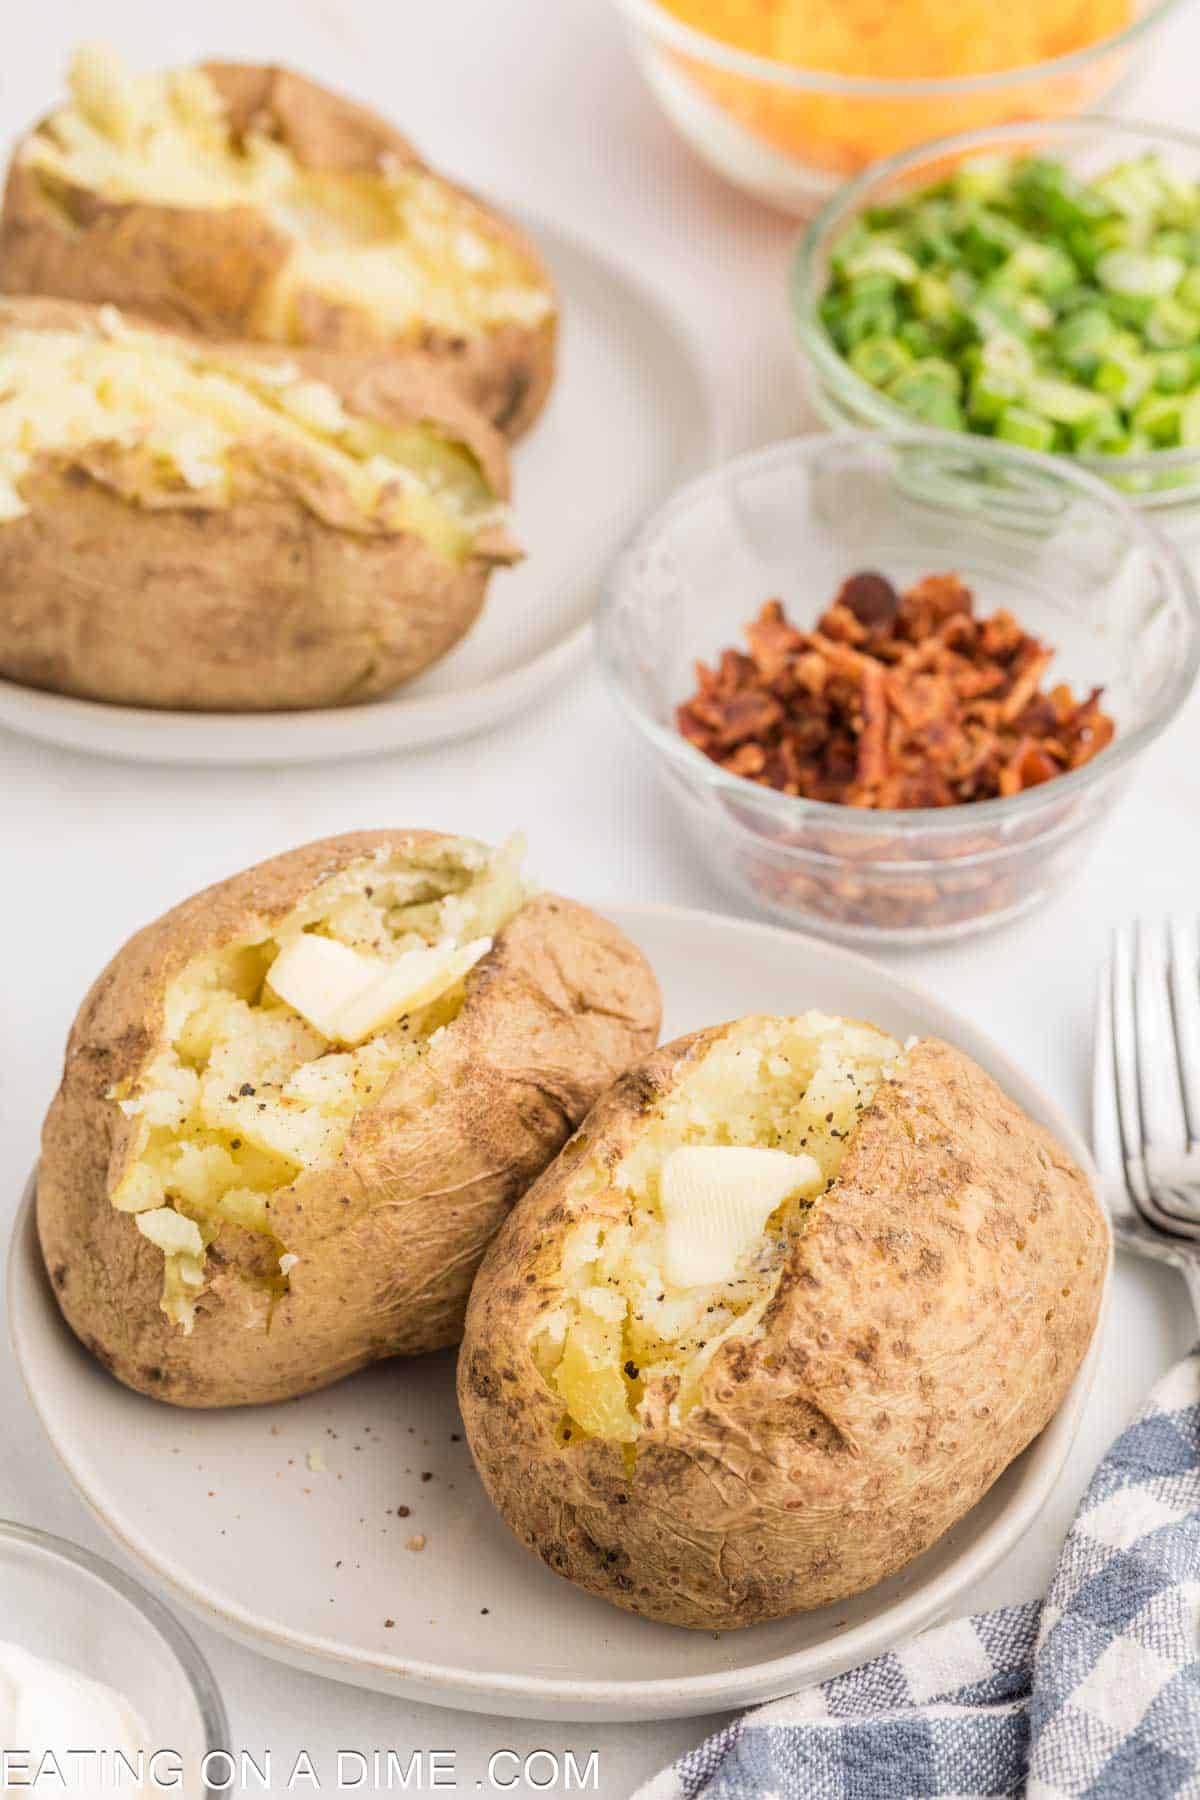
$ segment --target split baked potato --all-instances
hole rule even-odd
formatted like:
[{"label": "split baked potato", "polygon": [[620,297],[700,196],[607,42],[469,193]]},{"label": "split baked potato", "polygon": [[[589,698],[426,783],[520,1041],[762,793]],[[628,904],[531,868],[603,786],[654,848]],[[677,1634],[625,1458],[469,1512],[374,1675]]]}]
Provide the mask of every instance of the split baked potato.
[{"label": "split baked potato", "polygon": [[518,853],[424,831],[364,832],[323,840],[261,864],[194,896],[137,934],[118,952],[84,1001],[69,1037],[62,1083],[45,1123],[37,1189],[37,1227],[53,1292],[74,1333],[124,1383],[158,1398],[192,1408],[270,1401],[322,1387],[379,1358],[429,1351],[458,1341],[470,1282],[486,1245],[511,1206],[615,1077],[657,1040],[658,987],[642,956],[617,928],[575,902],[526,889]]},{"label": "split baked potato", "polygon": [[0,677],[66,694],[144,707],[237,711],[332,706],[383,694],[436,661],[460,639],[480,612],[491,571],[517,555],[507,531],[508,468],[505,441],[425,363],[330,357],[203,341],[129,323],[117,310],[43,298],[0,299]]},{"label": "split baked potato", "polygon": [[21,139],[12,158],[0,221],[0,288],[11,293],[40,292],[88,302],[113,302],[175,329],[339,352],[421,352],[443,366],[463,394],[511,438],[526,430],[543,406],[553,379],[557,314],[553,287],[531,244],[517,228],[426,166],[402,134],[370,111],[281,68],[226,63],[134,76],[108,51],[91,46],[77,53],[70,74],[70,98]]},{"label": "split baked potato", "polygon": [[962,1052],[934,1039],[903,1048],[875,1027],[812,1013],[791,1019],[752,1017],[669,1044],[619,1080],[509,1218],[487,1254],[473,1289],[459,1361],[459,1399],[471,1448],[490,1497],[521,1540],[555,1570],[596,1595],[653,1619],[694,1628],[734,1628],[843,1599],[901,1568],[958,1520],[1051,1418],[1081,1362],[1096,1321],[1108,1260],[1108,1230],[1082,1170]]}]

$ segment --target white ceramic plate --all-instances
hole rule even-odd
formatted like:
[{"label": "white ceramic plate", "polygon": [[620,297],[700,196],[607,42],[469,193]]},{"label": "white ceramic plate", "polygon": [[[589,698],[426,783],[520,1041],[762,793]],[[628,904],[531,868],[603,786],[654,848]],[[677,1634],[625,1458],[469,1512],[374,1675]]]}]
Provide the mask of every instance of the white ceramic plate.
[{"label": "white ceramic plate", "polygon": [[[211,1624],[271,1655],[324,1675],[453,1707],[533,1718],[629,1720],[693,1714],[774,1697],[875,1654],[950,1610],[1030,1526],[1063,1467],[1089,1388],[1097,1344],[1055,1420],[964,1520],[922,1558],[872,1591],[832,1608],[718,1636],[648,1623],[573,1589],[529,1554],[495,1516],[475,1476],[455,1408],[453,1354],[379,1365],[328,1391],[274,1407],[201,1414],[178,1411],[124,1390],[82,1349],[62,1321],[45,1279],[28,1202],[18,1223],[9,1266],[9,1310],[15,1352],[35,1407],[67,1470],[104,1524],[145,1571]],[[1087,1150],[1072,1126],[986,1036],[918,990],[855,954],[769,926],[671,908],[613,904],[602,908],[643,948],[665,993],[665,1036],[754,1010],[788,1012],[812,1006],[871,1018],[900,1036],[932,1033],[955,1040],[1090,1167]],[[405,1547],[415,1533],[426,1539],[419,1552]]]},{"label": "white ceramic plate", "polygon": [[352,707],[267,714],[160,712],[73,699],[0,681],[0,726],[74,749],[143,762],[201,764],[294,763],[395,751],[465,736],[521,711],[570,668],[586,649],[589,621],[601,573],[634,527],[687,474],[698,472],[708,459],[709,419],[703,380],[675,322],[644,289],[599,253],[546,224],[528,224],[558,284],[563,312],[558,378],[549,405],[529,436],[514,448],[514,534],[527,552],[525,563],[493,576],[483,614],[467,637],[441,662],[393,695]]}]

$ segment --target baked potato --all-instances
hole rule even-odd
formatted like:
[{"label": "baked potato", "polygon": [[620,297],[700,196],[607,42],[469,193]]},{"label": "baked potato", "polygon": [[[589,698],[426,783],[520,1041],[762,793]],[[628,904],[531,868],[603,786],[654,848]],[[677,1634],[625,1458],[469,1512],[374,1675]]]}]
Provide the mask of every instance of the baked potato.
[{"label": "baked potato", "polygon": [[519,1194],[547,1164],[602,1090],[657,1039],[660,1000],[650,967],[618,929],[578,904],[524,886],[517,845],[495,853],[472,841],[423,831],[371,831],[323,840],[262,863],[193,897],[135,935],[113,958],[84,1001],[70,1035],[61,1085],[44,1124],[36,1216],[49,1281],[66,1320],[84,1344],[129,1387],[182,1406],[205,1407],[277,1400],[326,1385],[379,1358],[426,1352],[458,1341],[471,1280],[486,1244]]},{"label": "baked potato", "polygon": [[380,363],[304,352],[303,364],[279,351],[205,342],[130,324],[115,309],[40,298],[0,299],[0,675],[30,686],[132,706],[237,711],[338,705],[385,693],[437,660],[467,631],[483,604],[490,573],[516,555],[505,524],[508,475],[505,441],[424,363]]},{"label": "baked potato", "polygon": [[422,353],[443,366],[463,394],[511,438],[528,429],[544,403],[553,379],[557,314],[553,287],[531,244],[518,229],[426,166],[406,138],[373,113],[282,68],[224,63],[134,77],[111,52],[91,46],[77,53],[70,72],[70,98],[19,141],[11,162],[0,221],[0,289],[10,293],[40,292],[88,302],[113,302],[177,330],[343,352]]},{"label": "baked potato", "polygon": [[1107,1228],[1081,1169],[966,1056],[944,1042],[922,1039],[906,1050],[872,1026],[812,1013],[791,1019],[752,1017],[668,1044],[618,1081],[515,1210],[489,1249],[473,1289],[459,1361],[459,1399],[472,1451],[490,1497],[521,1540],[559,1573],[610,1602],[657,1620],[694,1628],[735,1628],[846,1598],[902,1567],[956,1522],[1051,1418],[1079,1366],[1096,1321],[1108,1256]]}]

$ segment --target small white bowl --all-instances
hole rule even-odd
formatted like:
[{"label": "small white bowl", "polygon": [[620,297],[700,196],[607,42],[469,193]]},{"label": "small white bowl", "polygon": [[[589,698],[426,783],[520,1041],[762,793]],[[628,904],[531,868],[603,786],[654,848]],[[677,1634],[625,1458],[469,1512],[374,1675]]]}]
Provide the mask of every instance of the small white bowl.
[{"label": "small white bowl", "polygon": [[[211,1671],[192,1639],[160,1602],[114,1565],[67,1541],[14,1522],[0,1520],[0,1637],[42,1658],[71,1667],[85,1677],[113,1688],[127,1701],[149,1733],[147,1760],[154,1751],[174,1752],[179,1761],[157,1765],[164,1781],[178,1765],[182,1783],[170,1789],[178,1800],[204,1800],[218,1792],[205,1781],[204,1762],[209,1751],[228,1749],[230,1729]],[[225,1766],[220,1761],[210,1773],[223,1781]],[[154,1791],[152,1772],[145,1791]],[[13,1751],[31,1746],[5,1746]]]}]

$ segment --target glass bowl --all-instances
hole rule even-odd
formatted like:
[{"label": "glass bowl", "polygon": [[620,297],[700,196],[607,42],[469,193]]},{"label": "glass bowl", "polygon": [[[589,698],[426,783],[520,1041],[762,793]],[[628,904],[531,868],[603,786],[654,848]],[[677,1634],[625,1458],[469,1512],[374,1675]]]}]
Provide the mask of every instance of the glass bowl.
[{"label": "glass bowl", "polygon": [[[1044,153],[1089,176],[1119,162],[1148,153],[1162,156],[1189,179],[1200,182],[1200,134],[1097,116],[958,133],[879,163],[845,186],[814,220],[797,247],[789,271],[790,304],[812,402],[826,424],[892,429],[912,424],[912,416],[852,370],[826,330],[818,307],[828,281],[830,251],[858,213],[941,179],[965,157]],[[1200,451],[1187,447],[1127,456],[1057,454],[1056,460],[1090,469],[1128,494],[1138,507],[1154,511],[1171,534],[1189,541],[1200,533]]]},{"label": "glass bowl", "polygon": [[797,67],[739,50],[684,23],[655,0],[616,0],[628,22],[635,56],[661,108],[684,140],[718,173],[771,204],[802,215],[812,214],[850,176],[873,162],[945,132],[992,126],[1008,121],[1068,116],[1101,106],[1134,76],[1163,24],[1184,0],[1141,0],[1128,27],[1079,50],[1019,69],[959,77],[904,79],[844,76]]},{"label": "glass bowl", "polygon": [[[1200,667],[1200,598],[1180,552],[1109,486],[1067,462],[979,439],[916,431],[807,436],[741,457],[689,484],[646,524],[610,573],[597,616],[597,651],[617,699],[644,739],[705,860],[732,893],[784,921],[852,942],[923,944],[955,938],[1024,913],[1078,871],[1092,839],[1147,746],[1180,710]],[[1118,730],[1114,742],[1083,767],[1011,797],[939,809],[872,811],[791,797],[722,770],[677,733],[674,708],[694,689],[693,664],[742,641],[742,628],[768,598],[778,596],[797,625],[811,626],[849,573],[876,568],[902,586],[930,572],[954,569],[974,591],[981,615],[1003,607],[1057,651],[1048,680],[1069,682],[1078,693],[1100,685]]]},{"label": "glass bowl", "polygon": [[[84,1549],[30,1527],[0,1520],[0,1638],[118,1690],[127,1700],[151,1735],[146,1751],[174,1751],[178,1764],[164,1759],[147,1771],[146,1792],[155,1791],[154,1773],[166,1782],[176,1767],[182,1771],[179,1783],[170,1782],[170,1791],[182,1800],[207,1800],[219,1790],[205,1783],[203,1764],[208,1751],[229,1749],[229,1729],[224,1709],[209,1668],[189,1635],[158,1600],[115,1566]],[[228,1773],[223,1758],[210,1771],[219,1783]],[[116,1791],[137,1792],[133,1785],[117,1786],[117,1777],[106,1767]],[[55,1785],[48,1777],[38,1787]],[[30,1746],[5,1746],[11,1751]]]}]

